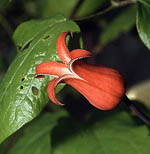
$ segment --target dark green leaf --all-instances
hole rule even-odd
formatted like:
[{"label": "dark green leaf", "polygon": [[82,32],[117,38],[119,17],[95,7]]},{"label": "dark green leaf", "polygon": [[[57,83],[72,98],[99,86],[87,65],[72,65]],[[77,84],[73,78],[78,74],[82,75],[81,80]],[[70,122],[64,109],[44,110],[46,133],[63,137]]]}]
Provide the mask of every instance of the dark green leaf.
[{"label": "dark green leaf", "polygon": [[4,62],[3,57],[0,53],[0,68],[1,72],[0,73],[1,74],[4,68]]},{"label": "dark green leaf", "polygon": [[110,24],[108,24],[102,33],[100,37],[100,43],[103,45],[105,45],[110,42],[116,39],[120,36],[121,33],[124,33],[131,29],[134,25],[135,23],[136,11],[136,7],[134,6],[132,7],[130,7],[126,9],[122,12],[116,17],[115,18]]},{"label": "dark green leaf", "polygon": [[1,0],[0,3],[0,9],[1,11],[7,9],[7,7],[15,0]]},{"label": "dark green leaf", "polygon": [[[73,10],[76,6],[78,2],[77,0],[54,0],[37,0],[36,2],[37,8],[37,12],[38,16],[47,17],[55,15],[58,13],[62,13],[63,14],[67,17],[71,17],[70,16]],[[87,15],[97,10],[95,9],[100,9],[100,8],[105,1],[106,3],[106,0],[89,0],[85,0],[83,1],[82,1],[80,6],[75,15],[75,17],[81,17]]]},{"label": "dark green leaf", "polygon": [[9,143],[9,138],[7,139],[3,142],[0,144],[0,154],[2,154],[6,152],[8,148],[8,146],[10,142]]},{"label": "dark green leaf", "polygon": [[34,20],[26,22],[18,27],[14,35],[14,40],[17,46],[20,50],[18,55],[9,68],[7,73],[4,78],[4,79],[0,85],[0,143],[7,137],[24,125],[26,123],[30,121],[38,115],[48,102],[48,98],[46,90],[47,88],[47,84],[50,79],[46,78],[38,79],[34,77],[35,73],[35,69],[38,64],[45,61],[58,61],[59,57],[57,56],[56,47],[56,42],[58,37],[62,32],[66,31],[79,32],[79,28],[74,22],[67,20],[63,16],[59,15],[53,18],[42,20]]},{"label": "dark green leaf", "polygon": [[[64,127],[66,128],[62,129],[58,129],[60,133],[55,132],[52,142],[53,144],[53,148],[54,154],[109,154],[132,154],[136,153],[143,154],[148,154],[149,152],[149,147],[150,143],[149,134],[147,127],[142,125],[141,126],[133,123],[133,120],[129,114],[124,112],[114,112],[116,113],[110,112],[104,112],[101,114],[96,114],[96,119],[100,119],[99,120],[95,120],[95,122],[89,123],[87,124],[82,122],[82,124],[77,123],[65,122],[67,123],[62,122]],[[61,139],[58,144],[58,138],[62,138]]]},{"label": "dark green leaf", "polygon": [[77,1],[75,0],[54,0],[56,1],[52,0],[37,0],[36,2],[37,8],[37,12],[38,16],[46,17],[53,16],[59,13],[62,13],[64,16],[69,17],[70,13],[71,15],[72,10],[77,3]]},{"label": "dark green leaf", "polygon": [[66,112],[62,111],[54,113],[45,113],[38,117],[28,124],[23,127],[18,133],[16,138],[16,142],[15,143],[11,149],[8,154],[50,154],[51,152],[51,132],[52,130],[56,125],[59,118],[66,116]]},{"label": "dark green leaf", "polygon": [[84,0],[81,6],[75,15],[76,18],[83,17],[87,15],[93,14],[93,13],[97,11],[97,8],[99,11],[105,2],[106,4],[106,0],[91,0],[93,1],[89,0]]},{"label": "dark green leaf", "polygon": [[[150,19],[149,21],[150,14],[150,1],[149,3],[147,2],[149,5],[149,6],[141,3],[138,3],[138,9],[137,13],[136,24],[139,35],[141,39],[148,48],[150,49],[150,36],[149,38],[150,34]],[[144,0],[143,1],[144,3]]]},{"label": "dark green leaf", "polygon": [[136,0],[138,1],[146,6],[150,8],[150,1],[148,0]]}]

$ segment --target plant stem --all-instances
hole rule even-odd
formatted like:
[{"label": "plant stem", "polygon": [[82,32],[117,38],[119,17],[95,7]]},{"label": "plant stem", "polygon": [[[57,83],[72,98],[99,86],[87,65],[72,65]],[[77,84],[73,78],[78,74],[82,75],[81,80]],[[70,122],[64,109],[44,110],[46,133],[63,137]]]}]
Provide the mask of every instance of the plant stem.
[{"label": "plant stem", "polygon": [[133,113],[135,113],[136,116],[143,121],[146,125],[150,126],[150,118],[147,116],[141,111],[135,106],[137,105],[135,105],[130,101],[126,95],[123,97],[123,99],[125,103]]},{"label": "plant stem", "polygon": [[111,5],[107,8],[104,10],[94,14],[88,16],[75,19],[72,20],[76,21],[80,21],[87,20],[98,17],[99,16],[103,15],[108,12],[116,8],[122,7],[127,5],[136,3],[138,1],[136,0],[125,0],[120,2],[114,1],[116,0],[111,0]]}]

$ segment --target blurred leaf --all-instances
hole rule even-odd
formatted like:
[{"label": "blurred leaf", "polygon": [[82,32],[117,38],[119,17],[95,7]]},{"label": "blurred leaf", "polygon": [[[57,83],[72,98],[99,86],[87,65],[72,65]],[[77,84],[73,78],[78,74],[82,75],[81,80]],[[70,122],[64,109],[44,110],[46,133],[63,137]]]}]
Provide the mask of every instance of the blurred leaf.
[{"label": "blurred leaf", "polygon": [[[56,132],[55,133],[52,142],[53,144],[53,154],[132,154],[136,153],[143,154],[148,154],[149,150],[149,146],[150,144],[148,128],[144,125],[139,126],[134,124],[130,114],[124,112],[120,112],[113,114],[109,112],[105,113],[96,115],[96,118],[99,119],[92,124],[90,123],[87,124],[83,123],[82,124],[76,123],[70,123],[69,122],[67,126],[62,125],[66,128],[62,129],[62,127],[58,129],[61,134]],[[58,141],[59,137],[62,141],[58,143],[53,141]]]},{"label": "blurred leaf", "polygon": [[4,151],[5,153],[6,149],[8,149],[9,142],[9,138],[7,139],[3,142],[0,144],[0,154],[5,154]]},{"label": "blurred leaf", "polygon": [[134,100],[139,101],[144,104],[149,108],[150,108],[150,80],[145,80],[145,81],[138,83],[128,89],[127,90],[126,94],[130,100]]},{"label": "blurred leaf", "polygon": [[145,5],[146,6],[150,8],[150,1],[146,0],[136,0],[138,1]]},{"label": "blurred leaf", "polygon": [[1,74],[4,68],[4,63],[2,55],[0,53],[0,74]]},{"label": "blurred leaf", "polygon": [[[150,48],[150,37],[149,37],[150,35],[150,0],[149,2],[145,0],[145,1],[148,5],[140,3],[138,3],[138,8],[136,22],[137,30],[141,39],[143,42],[148,48],[149,50]],[[141,1],[144,2],[144,0]]]},{"label": "blurred leaf", "polygon": [[100,9],[104,3],[106,3],[107,0],[84,0],[81,6],[77,12],[75,16],[76,18],[81,17],[83,17],[87,15],[91,15],[90,14],[95,12],[96,11],[98,10],[96,9],[100,10]]},{"label": "blurred leaf", "polygon": [[4,74],[0,74],[0,83],[2,81],[3,75]]},{"label": "blurred leaf", "polygon": [[[54,0],[37,0],[36,2],[37,8],[37,12],[38,16],[43,17],[49,17],[55,15],[59,13],[61,13],[65,16],[69,18],[73,10],[76,6],[78,2],[77,0]],[[95,9],[100,9],[101,5],[105,2],[107,1],[105,0],[100,0],[102,1],[96,0],[83,0],[85,1],[81,1],[81,6],[77,12],[75,16],[76,17],[81,17],[90,14],[97,10]]]},{"label": "blurred leaf", "polygon": [[62,111],[54,113],[45,113],[38,117],[28,124],[23,127],[18,133],[17,140],[16,138],[16,142],[14,145],[8,153],[9,154],[50,154],[51,152],[51,137],[50,137],[52,129],[56,126],[58,120],[63,117],[67,115],[66,112]]},{"label": "blurred leaf", "polygon": [[133,27],[135,23],[136,12],[136,8],[137,7],[134,6],[130,7],[126,9],[122,12],[116,17],[115,18],[111,23],[107,25],[105,29],[103,31],[100,37],[100,41],[102,45],[105,45],[116,39],[120,36],[121,33],[124,33],[128,31]]},{"label": "blurred leaf", "polygon": [[[49,79],[48,77],[44,78],[38,79],[34,77],[35,73],[35,69],[38,64],[45,61],[58,61],[59,59],[56,50],[56,42],[58,37],[62,32],[66,31],[79,32],[79,28],[74,22],[67,20],[62,15],[58,15],[53,18],[42,20],[33,20],[24,23],[18,27],[14,35],[14,41],[16,45],[20,51],[18,55],[9,68],[8,71],[0,85],[0,143],[7,137],[24,125],[26,123],[30,121],[38,115],[48,102],[48,98],[46,90]],[[59,91],[62,87],[57,90]]]},{"label": "blurred leaf", "polygon": [[66,1],[62,0],[38,0],[36,1],[37,5],[37,12],[38,16],[43,17],[48,17],[53,16],[59,13],[62,13],[65,17],[69,17],[72,11],[72,10],[77,3],[79,1],[73,0],[64,0]]},{"label": "blurred leaf", "polygon": [[0,10],[2,11],[8,8],[9,6],[14,0],[1,0],[0,3]]}]

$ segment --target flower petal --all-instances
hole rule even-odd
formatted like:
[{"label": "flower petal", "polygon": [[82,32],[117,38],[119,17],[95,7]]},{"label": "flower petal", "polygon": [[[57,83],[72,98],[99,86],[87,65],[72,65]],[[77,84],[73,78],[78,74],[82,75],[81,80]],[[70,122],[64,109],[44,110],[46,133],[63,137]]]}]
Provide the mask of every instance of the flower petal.
[{"label": "flower petal", "polygon": [[108,110],[112,109],[119,103],[121,98],[113,95],[98,88],[90,84],[89,83],[82,80],[76,79],[65,79],[65,83],[66,83],[74,88],[78,91],[94,106],[99,109],[104,110]]},{"label": "flower petal", "polygon": [[50,62],[46,62],[39,64],[36,68],[36,73],[37,77],[41,75],[48,75],[57,76],[61,76],[65,74],[71,74],[71,73],[68,69],[64,64],[57,62],[54,61]]},{"label": "flower petal", "polygon": [[90,57],[91,55],[91,53],[89,51],[80,49],[75,49],[71,51],[71,61],[67,64],[69,65],[67,65],[69,70],[72,72],[74,72],[72,69],[72,65],[75,61],[83,58]]},{"label": "flower petal", "polygon": [[47,90],[49,98],[50,98],[52,102],[58,105],[65,105],[63,104],[57,100],[55,93],[55,90],[58,84],[64,81],[64,79],[70,78],[74,78],[74,76],[70,74],[68,74],[63,76],[62,76],[58,78],[55,78],[49,82]]},{"label": "flower petal", "polygon": [[71,51],[71,60],[77,59],[75,60],[79,59],[89,57],[92,55],[89,51],[81,49],[75,49]]},{"label": "flower petal", "polygon": [[[90,64],[85,63],[81,61],[77,63],[81,63],[82,67],[84,67],[86,69],[99,73],[104,74],[102,73],[109,75],[116,76],[116,72],[118,75],[118,71],[112,68],[103,66],[98,66]],[[109,68],[109,72],[108,70]]]},{"label": "flower petal", "polygon": [[122,77],[119,72],[111,68],[110,68],[99,66],[90,65],[80,61],[76,61],[72,66],[72,70],[81,78],[85,80],[89,83],[96,87],[101,89],[106,92],[116,96],[118,97],[122,97],[123,96],[125,91],[123,78]]},{"label": "flower petal", "polygon": [[58,54],[60,58],[63,62],[64,63],[67,65],[70,61],[71,60],[71,56],[70,51],[69,51],[67,46],[66,45],[66,37],[68,33],[69,32],[63,32],[58,38],[56,48],[57,48]]}]

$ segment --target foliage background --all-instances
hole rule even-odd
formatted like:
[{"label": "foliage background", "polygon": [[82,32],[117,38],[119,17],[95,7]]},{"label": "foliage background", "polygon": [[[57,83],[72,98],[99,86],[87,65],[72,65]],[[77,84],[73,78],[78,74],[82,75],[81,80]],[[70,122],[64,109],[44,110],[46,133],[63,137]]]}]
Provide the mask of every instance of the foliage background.
[{"label": "foliage background", "polygon": [[[45,27],[50,24],[55,24],[54,20],[64,20],[64,17],[55,16],[60,12],[68,19],[75,20],[78,26],[71,21],[62,23],[65,26],[56,26],[55,30],[47,30],[45,34],[53,34],[53,39],[46,40],[45,44],[40,43],[37,47],[38,51],[45,49],[49,55],[54,54],[54,44],[60,32],[68,29],[77,32],[81,31],[83,40],[84,48],[92,52],[95,56],[87,61],[90,63],[101,64],[118,69],[123,75],[126,83],[127,91],[132,100],[139,99],[135,103],[145,112],[149,115],[149,84],[150,74],[149,67],[150,63],[149,60],[150,56],[149,49],[150,41],[148,37],[150,33],[150,22],[149,18],[150,12],[150,3],[146,0],[132,1],[124,0],[124,2],[132,2],[127,5],[119,6],[123,1],[95,0],[86,0],[82,1],[70,0],[20,0],[16,0],[9,1],[5,0],[1,0],[0,7],[0,70],[1,94],[3,90],[2,78],[4,78],[8,68],[14,59],[17,59],[17,52],[25,52],[22,50],[30,51],[26,45],[30,45],[31,36],[37,33],[41,27]],[[99,154],[120,154],[124,153],[129,154],[138,153],[147,154],[149,151],[150,140],[148,127],[135,116],[131,112],[125,105],[123,100],[117,108],[111,111],[100,111],[91,106],[83,97],[70,87],[66,86],[62,90],[57,96],[67,104],[64,108],[53,105],[50,101],[46,106],[46,98],[41,100],[41,109],[37,105],[33,110],[34,115],[30,118],[26,118],[31,114],[26,113],[25,119],[22,125],[17,122],[18,127],[13,125],[7,121],[7,115],[5,120],[1,118],[0,124],[2,129],[5,130],[6,136],[0,131],[0,137],[2,142],[0,145],[0,153],[5,154],[48,154],[52,153],[57,154],[74,154],[78,153]],[[0,101],[0,114],[2,118],[4,114],[8,115],[13,113],[6,113],[5,108]],[[102,14],[92,18],[80,19],[96,13],[103,12]],[[7,99],[12,95],[17,95],[17,91],[9,90],[14,93],[6,92]],[[44,36],[44,31],[41,31],[41,34],[37,36],[37,39]],[[130,96],[132,91],[139,98]],[[23,25],[24,21],[29,21],[35,19],[32,23],[28,22]],[[33,31],[32,25],[37,24],[35,31]],[[51,46],[48,45],[48,40],[53,42]],[[39,26],[42,21],[36,19],[43,19],[44,23]],[[23,35],[25,31],[29,31],[28,35]],[[107,13],[102,11],[111,8]],[[42,92],[46,95],[46,91],[42,88]],[[23,106],[21,106],[22,110],[27,109]],[[36,39],[31,44],[36,44]],[[22,23],[22,27],[16,28]],[[48,79],[45,80],[45,87]],[[21,116],[18,113],[18,120]],[[114,8],[109,7],[113,4]],[[82,43],[78,45],[82,47]],[[77,48],[77,44],[73,45]],[[8,75],[11,79],[11,74]],[[9,128],[8,130],[3,128]],[[7,137],[6,141],[3,141]],[[136,87],[132,89],[135,85]]]}]

